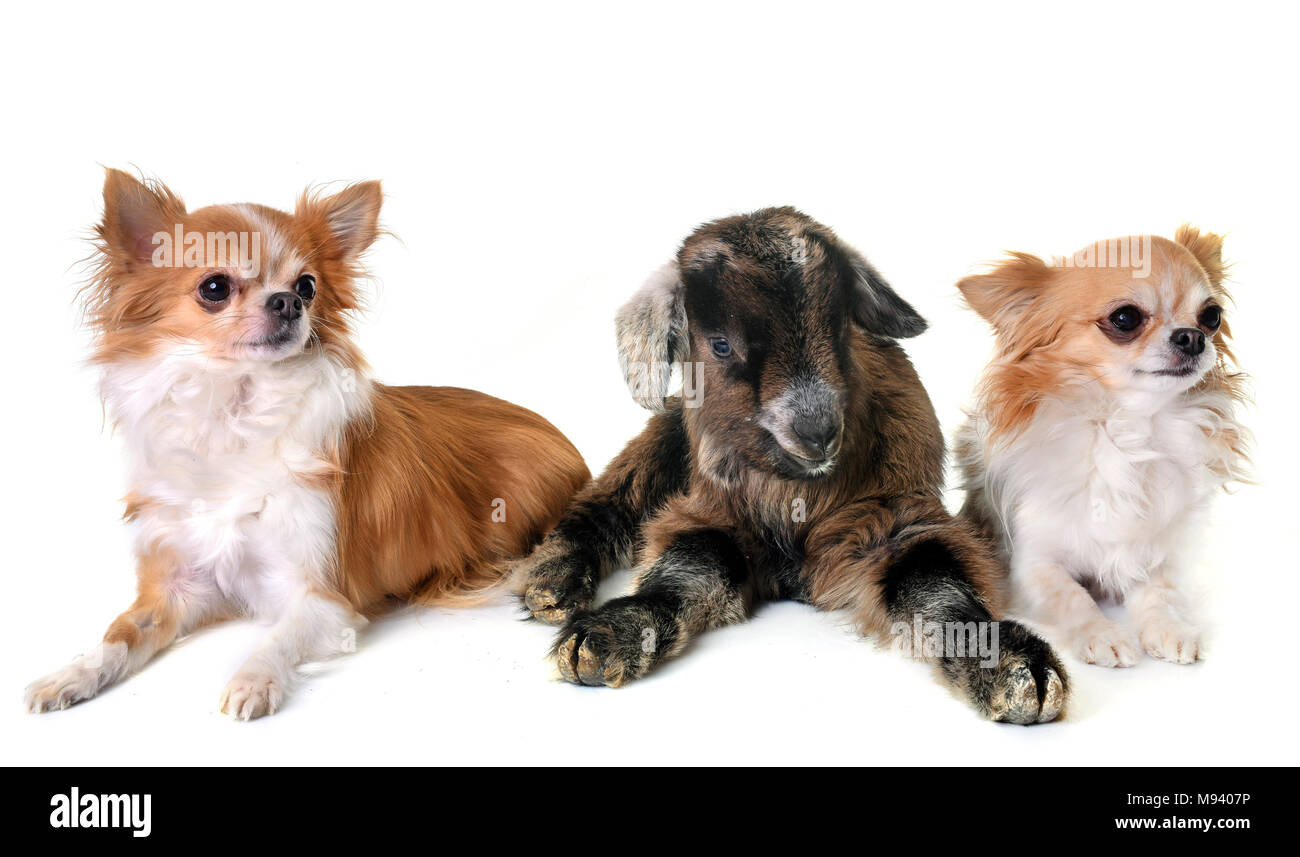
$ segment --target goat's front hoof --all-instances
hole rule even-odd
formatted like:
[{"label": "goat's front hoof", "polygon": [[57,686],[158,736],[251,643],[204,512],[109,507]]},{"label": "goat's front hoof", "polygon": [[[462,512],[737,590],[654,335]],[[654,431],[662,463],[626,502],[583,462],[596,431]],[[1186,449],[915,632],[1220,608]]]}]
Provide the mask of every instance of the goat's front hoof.
[{"label": "goat's front hoof", "polygon": [[1048,664],[1032,665],[1028,658],[1016,657],[1000,667],[990,702],[990,713],[993,720],[1024,725],[1049,722],[1057,718],[1063,709],[1066,697],[1066,686],[1060,674]]},{"label": "goat's front hoof", "polygon": [[584,606],[580,599],[573,598],[554,582],[548,581],[540,581],[530,585],[526,590],[523,597],[525,606],[534,618],[544,623],[559,626],[569,621],[576,612]]},{"label": "goat's front hoof", "polygon": [[1006,620],[998,622],[998,664],[985,666],[968,657],[946,662],[945,671],[963,687],[973,705],[991,720],[1026,725],[1054,721],[1064,714],[1068,700],[1069,686],[1067,673],[1049,644],[1018,623]]},{"label": "goat's front hoof", "polygon": [[656,632],[647,611],[638,607],[632,599],[620,599],[591,614],[581,614],[574,618],[559,635],[554,654],[560,674],[567,682],[592,686],[619,687],[644,674],[656,660],[657,650]]},{"label": "goat's front hoof", "polygon": [[564,625],[576,614],[590,605],[595,595],[596,575],[590,564],[576,551],[561,540],[549,540],[538,547],[534,553],[519,563],[512,572],[515,588],[532,617],[547,624]]},{"label": "goat's front hoof", "polygon": [[617,687],[624,683],[627,673],[626,664],[620,662],[613,652],[613,631],[606,627],[594,626],[582,632],[575,631],[563,640],[557,650],[557,666],[565,680],[576,684]]}]

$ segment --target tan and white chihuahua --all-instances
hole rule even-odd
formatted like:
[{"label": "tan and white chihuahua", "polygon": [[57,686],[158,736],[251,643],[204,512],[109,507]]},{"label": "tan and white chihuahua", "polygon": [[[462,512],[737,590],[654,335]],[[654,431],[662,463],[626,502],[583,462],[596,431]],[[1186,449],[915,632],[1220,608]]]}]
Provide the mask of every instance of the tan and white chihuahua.
[{"label": "tan and white chihuahua", "polygon": [[391,597],[446,604],[492,585],[509,559],[523,555],[557,520],[570,497],[590,476],[579,453],[553,426],[533,412],[477,392],[453,388],[389,387],[373,381],[350,332],[349,317],[359,304],[360,257],[376,237],[382,194],[377,181],[353,185],[332,196],[303,194],[292,214],[257,205],[218,205],[190,212],[168,188],[109,169],[104,189],[104,217],[97,229],[95,274],[82,294],[95,338],[93,361],[102,371],[102,397],[126,444],[131,485],[125,514],[137,527],[139,598],[111,626],[98,648],[26,688],[26,705],[34,713],[66,707],[133,673],[182,634],[224,617],[253,616],[272,623],[269,634],[225,688],[220,708],[241,720],[275,712],[291,685],[298,665],[348,648],[354,634]]},{"label": "tan and white chihuahua", "polygon": [[[1016,601],[1033,616],[1062,628],[1082,661],[1104,666],[1132,666],[1141,650],[1155,658],[1188,665],[1201,656],[1201,635],[1179,590],[1179,575],[1194,557],[1207,505],[1217,488],[1242,477],[1248,435],[1235,419],[1245,377],[1232,370],[1220,236],[1183,226],[1173,239],[1141,236],[1101,242],[1050,263],[1026,254],[1014,254],[987,273],[962,279],[958,286],[968,304],[994,327],[997,354],[982,379],[972,417],[960,431],[957,446],[968,495],[964,512],[1001,543],[1007,554]],[[1092,594],[1122,599],[1136,631],[1104,617]]]}]

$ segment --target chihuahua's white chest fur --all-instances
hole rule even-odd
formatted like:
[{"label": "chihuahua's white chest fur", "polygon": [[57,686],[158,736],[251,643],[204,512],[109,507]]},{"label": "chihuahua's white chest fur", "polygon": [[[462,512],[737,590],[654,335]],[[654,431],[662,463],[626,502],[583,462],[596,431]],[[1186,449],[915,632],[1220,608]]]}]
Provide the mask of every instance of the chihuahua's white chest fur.
[{"label": "chihuahua's white chest fur", "polygon": [[332,571],[335,531],[333,502],[318,477],[334,466],[321,455],[336,444],[348,422],[365,411],[367,384],[353,372],[317,353],[269,364],[216,361],[182,343],[160,359],[112,364],[106,368],[101,388],[105,401],[126,442],[133,496],[139,507],[137,536],[143,549],[161,543],[178,553],[196,590],[222,596],[256,615],[276,616],[290,597]]},{"label": "chihuahua's white chest fur", "polygon": [[1232,399],[1223,392],[1194,390],[1165,393],[1137,392],[1125,397],[1044,400],[1023,430],[1008,440],[991,441],[985,420],[975,418],[962,430],[968,486],[984,504],[981,515],[997,531],[1008,559],[1018,610],[1060,622],[1076,638],[1085,661],[1107,665],[1129,665],[1137,653],[1124,628],[1105,620],[1078,587],[1081,583],[1127,603],[1142,632],[1144,650],[1181,663],[1197,658],[1195,631],[1180,617],[1187,614],[1175,584],[1182,571],[1195,560],[1210,501],[1218,489],[1235,477],[1239,458],[1231,441],[1242,430],[1232,421]]},{"label": "chihuahua's white chest fur", "polygon": [[1192,531],[1216,489],[1224,483],[1229,463],[1216,436],[1223,421],[1205,395],[1191,393],[1158,398],[1148,393],[1121,403],[1045,403],[1024,431],[1008,443],[985,448],[985,488],[1004,535],[1014,547],[1013,573],[1030,563],[1052,562],[1065,568],[1076,580],[1093,582],[1110,595],[1120,597],[1173,560],[1195,539]]}]

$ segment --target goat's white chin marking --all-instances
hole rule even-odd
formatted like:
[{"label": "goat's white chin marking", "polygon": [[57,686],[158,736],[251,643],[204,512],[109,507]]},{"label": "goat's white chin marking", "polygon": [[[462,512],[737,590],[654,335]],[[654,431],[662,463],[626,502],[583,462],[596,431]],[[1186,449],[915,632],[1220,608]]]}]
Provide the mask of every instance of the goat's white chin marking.
[{"label": "goat's white chin marking", "polygon": [[821,461],[810,459],[793,450],[779,437],[774,435],[782,451],[789,460],[800,469],[802,476],[806,478],[815,478],[825,475],[834,469],[838,456],[841,450],[837,443],[835,454]]},{"label": "goat's white chin marking", "polygon": [[805,470],[806,475],[812,477],[819,477],[830,473],[834,468],[836,461],[833,457],[811,468]]}]

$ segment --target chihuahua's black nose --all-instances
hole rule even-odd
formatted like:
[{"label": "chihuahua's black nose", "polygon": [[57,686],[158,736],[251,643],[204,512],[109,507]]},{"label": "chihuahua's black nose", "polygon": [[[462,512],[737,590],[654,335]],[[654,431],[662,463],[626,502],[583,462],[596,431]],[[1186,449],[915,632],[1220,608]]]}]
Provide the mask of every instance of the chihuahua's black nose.
[{"label": "chihuahua's black nose", "polygon": [[269,311],[279,316],[284,320],[288,322],[294,321],[302,315],[303,305],[301,298],[292,292],[285,291],[273,294],[269,297],[266,306]]},{"label": "chihuahua's black nose", "polygon": [[1189,356],[1197,356],[1204,352],[1205,346],[1205,337],[1201,330],[1194,328],[1182,328],[1174,331],[1171,335],[1171,341],[1175,348]]},{"label": "chihuahua's black nose", "polygon": [[810,450],[817,452],[824,459],[835,445],[840,429],[840,423],[836,414],[823,412],[808,414],[798,414],[791,420],[791,428],[802,444]]}]

